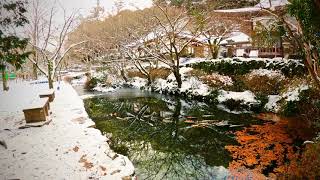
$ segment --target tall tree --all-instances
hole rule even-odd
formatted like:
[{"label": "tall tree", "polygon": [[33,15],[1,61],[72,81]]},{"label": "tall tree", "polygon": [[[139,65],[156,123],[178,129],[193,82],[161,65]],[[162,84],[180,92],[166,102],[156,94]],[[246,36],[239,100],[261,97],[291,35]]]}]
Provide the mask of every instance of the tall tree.
[{"label": "tall tree", "polygon": [[319,34],[320,24],[320,17],[319,4],[318,0],[291,0],[287,6],[278,8],[262,8],[263,11],[274,17],[283,28],[292,45],[298,49],[296,51],[300,53],[304,60],[304,63],[307,68],[315,86],[320,90],[320,74],[319,70],[320,52],[319,48],[320,46],[320,38]]},{"label": "tall tree", "polygon": [[47,9],[48,14],[47,12],[46,17],[48,17],[35,25],[40,26],[41,32],[39,37],[39,41],[43,43],[39,48],[37,44],[30,43],[32,46],[37,49],[43,58],[43,60],[45,63],[45,68],[41,66],[39,62],[37,62],[33,59],[29,59],[38,69],[42,73],[48,78],[49,88],[52,89],[53,87],[53,81],[57,74],[58,69],[65,56],[68,54],[71,49],[85,42],[86,41],[82,41],[66,46],[65,41],[66,43],[67,36],[73,26],[75,22],[76,16],[76,12],[72,12],[71,14],[67,15],[66,10],[61,7],[61,11],[63,12],[64,21],[60,26],[53,21],[53,17],[55,16],[55,7],[51,7],[53,8]]},{"label": "tall tree", "polygon": [[25,6],[25,2],[21,1],[5,1],[0,1],[0,69],[2,73],[3,89],[5,91],[9,90],[8,83],[7,84],[8,77],[5,72],[8,65],[9,64],[18,69],[21,68],[22,64],[24,63],[26,58],[28,57],[30,53],[25,51],[28,41],[28,39],[19,37],[15,32],[15,28],[21,27],[25,25],[28,21],[25,16],[26,11]]},{"label": "tall tree", "polygon": [[193,19],[188,13],[187,9],[183,7],[169,7],[165,5],[156,4],[157,8],[161,11],[159,15],[154,15],[155,22],[156,28],[152,32],[152,43],[144,43],[143,49],[148,56],[151,56],[161,62],[168,65],[174,75],[179,89],[182,85],[182,80],[180,72],[180,59],[186,49],[200,34],[200,25],[194,26]]}]

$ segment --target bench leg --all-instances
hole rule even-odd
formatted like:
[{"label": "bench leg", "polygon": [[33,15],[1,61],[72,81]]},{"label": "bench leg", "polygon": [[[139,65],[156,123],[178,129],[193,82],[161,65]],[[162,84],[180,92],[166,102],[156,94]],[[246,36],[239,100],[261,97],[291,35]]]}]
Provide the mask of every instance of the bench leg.
[{"label": "bench leg", "polygon": [[45,114],[47,116],[49,116],[49,109],[47,104],[44,108]]}]

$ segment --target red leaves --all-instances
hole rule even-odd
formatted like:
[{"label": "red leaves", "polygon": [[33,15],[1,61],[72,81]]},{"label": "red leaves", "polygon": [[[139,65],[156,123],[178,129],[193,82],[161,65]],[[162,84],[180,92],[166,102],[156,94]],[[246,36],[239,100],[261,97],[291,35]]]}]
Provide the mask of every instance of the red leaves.
[{"label": "red leaves", "polygon": [[224,147],[232,154],[233,161],[229,165],[229,169],[234,170],[241,168],[247,168],[252,169],[260,173],[266,172],[271,173],[284,173],[288,169],[287,165],[288,161],[295,161],[298,157],[298,153],[295,152],[292,145],[293,141],[287,132],[288,122],[286,121],[280,121],[276,123],[267,123],[263,125],[254,125],[243,130],[235,133],[239,146],[228,146]]}]

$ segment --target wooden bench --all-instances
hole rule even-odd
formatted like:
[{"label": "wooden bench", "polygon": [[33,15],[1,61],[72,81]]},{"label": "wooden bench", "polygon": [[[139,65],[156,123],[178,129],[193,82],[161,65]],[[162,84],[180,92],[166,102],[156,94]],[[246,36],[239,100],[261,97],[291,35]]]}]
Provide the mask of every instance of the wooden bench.
[{"label": "wooden bench", "polygon": [[47,120],[47,116],[49,116],[49,107],[50,109],[49,102],[49,97],[45,97],[43,98],[38,98],[33,101],[29,104],[27,108],[23,109],[24,114],[26,122],[27,123],[31,123],[35,122],[46,121]]},{"label": "wooden bench", "polygon": [[44,91],[39,94],[40,99],[41,98],[48,97],[50,102],[54,102],[53,101],[55,97],[55,93],[53,89],[49,89],[49,90]]}]

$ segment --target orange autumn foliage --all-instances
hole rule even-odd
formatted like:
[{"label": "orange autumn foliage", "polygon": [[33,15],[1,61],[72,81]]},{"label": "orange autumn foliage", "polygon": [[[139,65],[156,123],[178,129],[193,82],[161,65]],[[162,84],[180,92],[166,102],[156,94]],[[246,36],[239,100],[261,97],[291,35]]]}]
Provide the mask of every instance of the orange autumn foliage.
[{"label": "orange autumn foliage", "polygon": [[[289,162],[295,161],[299,158],[299,154],[293,145],[293,140],[290,136],[287,131],[288,127],[288,121],[282,120],[275,123],[270,122],[262,125],[254,125],[243,130],[235,133],[239,145],[233,146],[226,146],[225,148],[231,153],[233,160],[229,165],[229,169],[233,172],[237,172],[238,169],[250,169],[262,174],[270,175],[275,174],[284,174],[288,171],[289,167]],[[294,168],[293,163],[290,167],[291,169]]]}]

